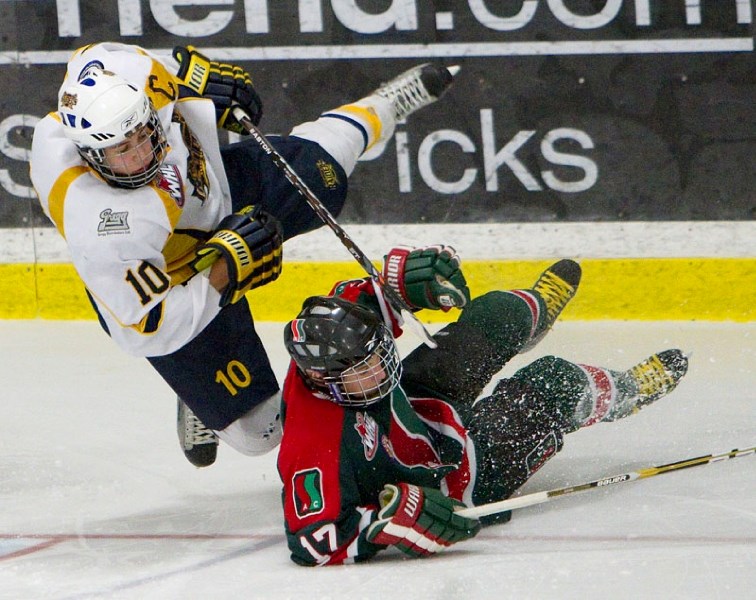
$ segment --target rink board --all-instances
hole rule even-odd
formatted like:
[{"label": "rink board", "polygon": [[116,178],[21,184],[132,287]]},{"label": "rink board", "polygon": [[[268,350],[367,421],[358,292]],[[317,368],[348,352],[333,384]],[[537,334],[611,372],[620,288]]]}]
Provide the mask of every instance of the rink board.
[{"label": "rink board", "polygon": [[[585,271],[579,293],[564,312],[563,319],[588,320],[599,319],[756,321],[756,221],[740,222],[702,222],[550,223],[534,224],[512,223],[381,225],[344,225],[346,232],[366,255],[377,262],[393,244],[420,246],[440,243],[451,244],[458,251],[473,295],[480,295],[490,290],[529,287],[543,270],[558,258],[569,257],[579,261]],[[63,238],[52,228],[0,229],[0,319],[94,319],[93,314]],[[364,272],[327,227],[285,242],[283,272],[278,281],[250,293],[255,320],[285,321],[294,317],[306,296],[327,293],[335,281],[364,276]],[[454,313],[421,312],[420,317],[429,321],[447,321],[456,318]]]},{"label": "rink board", "polygon": [[[585,320],[603,319],[724,320],[745,322],[756,319],[756,258],[698,258],[628,259],[581,259],[584,274],[579,293],[562,315],[564,319]],[[0,319],[94,319],[94,314],[86,298],[83,286],[71,263],[50,264],[0,264]],[[279,281],[249,293],[256,320],[285,321],[297,314],[303,299],[310,295],[327,293],[331,284],[337,280],[361,277],[365,275],[355,261],[319,262],[286,262]],[[510,289],[530,286],[541,272],[552,260],[473,260],[465,260],[464,266],[473,296],[495,289]],[[425,311],[420,315],[427,321],[447,321],[456,318],[453,312],[448,314]]]}]

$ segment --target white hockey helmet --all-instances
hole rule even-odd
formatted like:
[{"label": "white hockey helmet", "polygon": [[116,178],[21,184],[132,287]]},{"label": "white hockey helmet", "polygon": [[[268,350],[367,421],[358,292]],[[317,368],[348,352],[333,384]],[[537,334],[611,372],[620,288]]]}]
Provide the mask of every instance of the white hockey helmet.
[{"label": "white hockey helmet", "polygon": [[[58,109],[66,136],[74,142],[83,158],[111,185],[127,188],[138,188],[150,182],[155,177],[167,151],[167,141],[157,114],[145,92],[110,71],[95,67],[84,70],[76,82],[65,81],[59,92]],[[138,134],[137,140],[141,140],[124,151],[138,154],[142,159],[138,168],[130,167],[124,162],[122,154],[111,151],[106,153],[106,149],[118,146]]]}]

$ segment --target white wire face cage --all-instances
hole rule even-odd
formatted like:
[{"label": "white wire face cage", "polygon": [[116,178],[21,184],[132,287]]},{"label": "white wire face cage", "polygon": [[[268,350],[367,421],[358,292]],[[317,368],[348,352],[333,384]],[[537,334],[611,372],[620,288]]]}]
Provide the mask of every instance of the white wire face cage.
[{"label": "white wire face cage", "polygon": [[398,386],[402,372],[402,365],[395,342],[388,329],[383,326],[376,345],[371,353],[363,359],[336,375],[325,375],[320,383],[325,384],[335,403],[344,406],[356,408],[368,406],[377,402],[388,395]]},{"label": "white wire face cage", "polygon": [[[167,152],[167,141],[158,117],[151,107],[146,122],[138,125],[128,134],[127,139],[136,138],[138,142],[118,152],[116,144],[108,153],[106,148],[89,148],[79,147],[79,151],[83,158],[107,181],[115,186],[130,189],[135,189],[147,184],[155,178]],[[145,168],[132,172],[126,159],[127,154],[137,157],[140,164],[147,164]]]}]

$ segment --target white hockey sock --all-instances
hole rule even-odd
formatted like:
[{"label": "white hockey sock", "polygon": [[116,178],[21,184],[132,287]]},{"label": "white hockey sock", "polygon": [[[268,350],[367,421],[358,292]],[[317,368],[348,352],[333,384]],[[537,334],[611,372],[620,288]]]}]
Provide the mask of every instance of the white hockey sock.
[{"label": "white hockey sock", "polygon": [[275,448],[281,442],[282,432],[280,420],[280,405],[281,399],[280,392],[278,392],[256,406],[244,415],[231,423],[224,429],[216,432],[217,436],[223,441],[242,454],[250,456],[256,456],[264,454]]},{"label": "white hockey sock", "polygon": [[351,175],[358,159],[369,159],[377,157],[385,148],[386,142],[393,136],[395,125],[391,104],[387,99],[373,95],[324,113],[316,120],[296,126],[290,135],[316,142],[330,154],[343,168],[347,176]]}]

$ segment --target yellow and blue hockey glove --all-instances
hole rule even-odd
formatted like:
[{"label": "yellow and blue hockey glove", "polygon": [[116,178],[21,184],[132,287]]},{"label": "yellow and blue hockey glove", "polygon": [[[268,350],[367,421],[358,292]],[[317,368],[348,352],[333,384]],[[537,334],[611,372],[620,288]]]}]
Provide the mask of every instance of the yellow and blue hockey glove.
[{"label": "yellow and blue hockey glove", "polygon": [[452,246],[432,245],[418,248],[402,247],[392,248],[384,260],[383,275],[386,282],[415,310],[426,308],[447,311],[453,307],[462,308],[470,301],[470,292],[460,266],[461,260]]},{"label": "yellow and blue hockey glove", "polygon": [[177,76],[188,87],[201,96],[211,99],[215,105],[217,125],[232,132],[244,135],[248,133],[233,116],[232,107],[236,104],[247,114],[252,122],[256,125],[260,122],[263,111],[262,101],[254,88],[250,75],[240,67],[233,65],[210,60],[191,46],[176,46],[173,50],[173,56],[180,64]]},{"label": "yellow and blue hockey glove", "polygon": [[283,235],[281,225],[276,218],[254,206],[249,206],[224,218],[211,238],[197,250],[192,266],[198,272],[208,268],[221,257],[225,258],[228,268],[229,283],[221,294],[220,307],[239,301],[247,291],[267,284],[278,278],[282,268],[282,251]]},{"label": "yellow and blue hockey glove", "polygon": [[404,483],[385,485],[379,496],[379,502],[382,508],[378,514],[378,519],[368,527],[367,539],[373,543],[381,545],[393,545],[403,552],[413,557],[422,557],[439,552],[455,543],[472,538],[482,529],[478,520],[464,517],[455,512],[455,508],[465,506],[460,502],[448,497],[438,490]]}]

